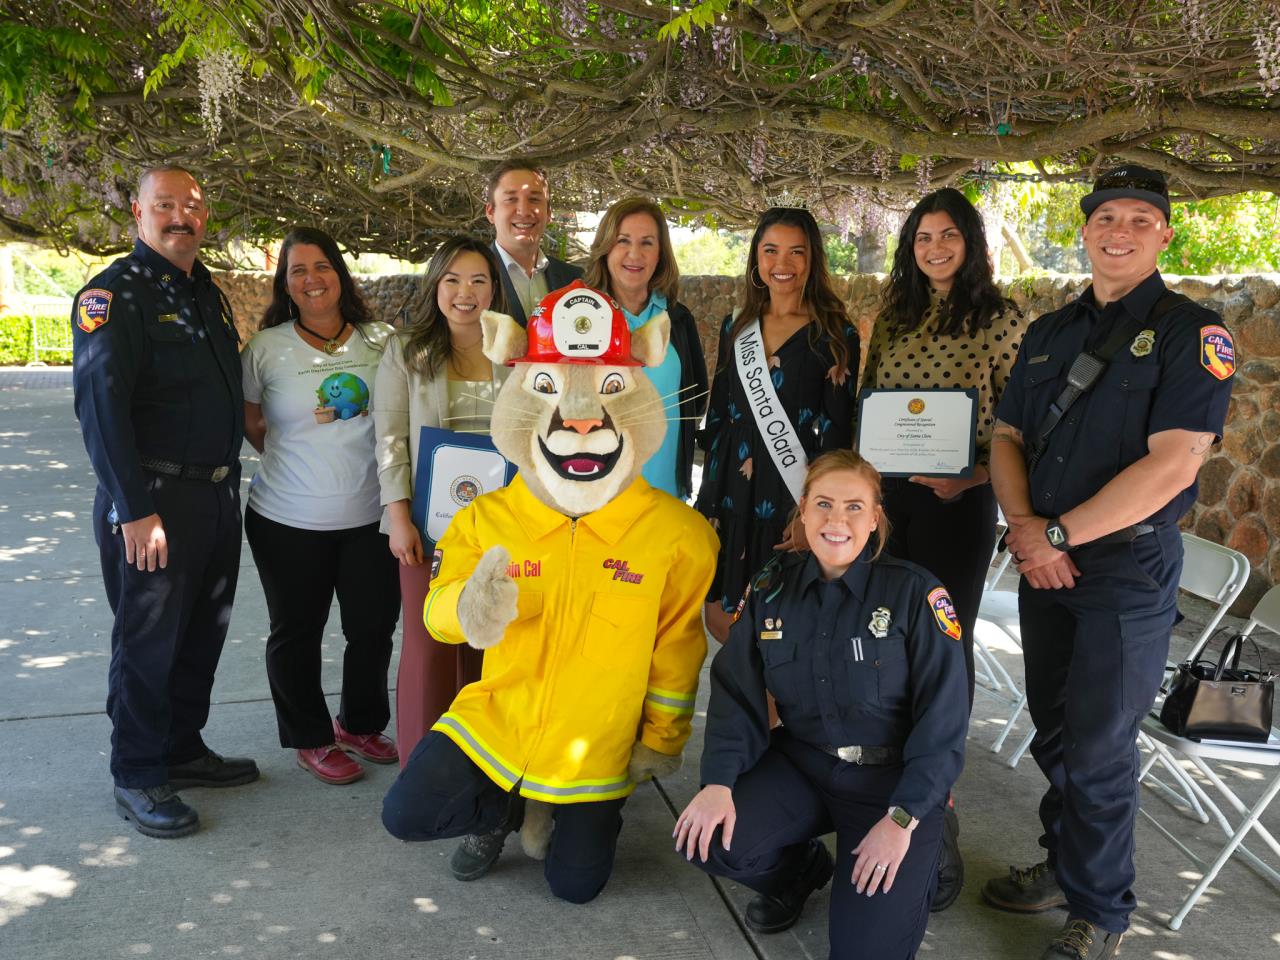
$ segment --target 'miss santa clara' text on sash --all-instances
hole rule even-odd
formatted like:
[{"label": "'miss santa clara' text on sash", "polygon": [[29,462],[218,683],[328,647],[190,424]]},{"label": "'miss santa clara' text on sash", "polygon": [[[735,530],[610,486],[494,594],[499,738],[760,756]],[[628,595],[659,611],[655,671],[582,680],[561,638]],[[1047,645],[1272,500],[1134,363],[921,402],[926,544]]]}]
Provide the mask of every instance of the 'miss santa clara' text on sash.
[{"label": "'miss santa clara' text on sash", "polygon": [[806,456],[795,430],[780,402],[771,378],[759,320],[755,320],[746,327],[734,344],[734,350],[737,373],[758,431],[767,448],[775,466],[797,505],[802,495],[807,463]]}]

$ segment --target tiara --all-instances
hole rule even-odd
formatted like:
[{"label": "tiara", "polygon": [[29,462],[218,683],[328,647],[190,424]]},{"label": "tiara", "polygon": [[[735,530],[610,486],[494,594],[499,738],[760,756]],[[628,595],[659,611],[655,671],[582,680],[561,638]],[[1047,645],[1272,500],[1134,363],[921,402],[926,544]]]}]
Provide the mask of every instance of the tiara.
[{"label": "tiara", "polygon": [[784,208],[808,210],[808,203],[807,199],[788,190],[785,190],[777,194],[766,194],[764,198],[767,208]]}]

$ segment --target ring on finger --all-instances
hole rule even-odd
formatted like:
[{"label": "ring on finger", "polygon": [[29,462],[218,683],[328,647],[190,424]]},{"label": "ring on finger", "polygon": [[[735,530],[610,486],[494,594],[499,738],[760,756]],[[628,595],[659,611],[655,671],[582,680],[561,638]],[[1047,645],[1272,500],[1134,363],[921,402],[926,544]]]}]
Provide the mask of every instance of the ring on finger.
[{"label": "ring on finger", "polygon": [[887,869],[886,865],[882,864],[876,864],[874,869],[878,871],[883,871]]}]

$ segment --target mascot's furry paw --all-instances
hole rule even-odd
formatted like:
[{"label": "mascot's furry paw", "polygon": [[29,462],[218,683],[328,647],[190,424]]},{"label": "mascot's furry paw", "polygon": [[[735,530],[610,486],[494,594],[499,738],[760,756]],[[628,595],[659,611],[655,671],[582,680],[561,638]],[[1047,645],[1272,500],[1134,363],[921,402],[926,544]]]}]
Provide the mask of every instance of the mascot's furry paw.
[{"label": "mascot's furry paw", "polygon": [[552,805],[544,802],[526,799],[524,817],[520,832],[521,847],[525,854],[531,858],[540,861],[545,859],[553,827]]},{"label": "mascot's furry paw", "polygon": [[628,773],[633,782],[640,783],[656,777],[667,777],[678,771],[682,763],[681,755],[672,756],[655,751],[638,741],[633,748],[628,768]]},{"label": "mascot's furry paw", "polygon": [[493,546],[484,553],[468,580],[458,600],[457,613],[459,622],[470,646],[477,649],[485,649],[495,646],[502,638],[506,628],[517,616],[518,586],[507,574],[511,556],[503,546]]}]

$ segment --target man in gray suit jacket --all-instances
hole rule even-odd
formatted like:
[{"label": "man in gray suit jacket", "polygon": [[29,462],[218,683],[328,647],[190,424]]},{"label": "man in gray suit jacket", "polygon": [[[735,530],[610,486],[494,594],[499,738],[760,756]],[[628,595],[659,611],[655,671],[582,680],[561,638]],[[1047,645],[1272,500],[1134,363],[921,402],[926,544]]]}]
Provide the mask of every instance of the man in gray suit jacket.
[{"label": "man in gray suit jacket", "polygon": [[504,268],[501,275],[509,312],[522,327],[526,324],[529,311],[548,293],[567,285],[584,274],[581,268],[545,254],[541,251],[541,242],[550,219],[548,183],[545,172],[530,161],[510,158],[491,171],[486,188],[486,216],[495,229],[493,248]]}]

